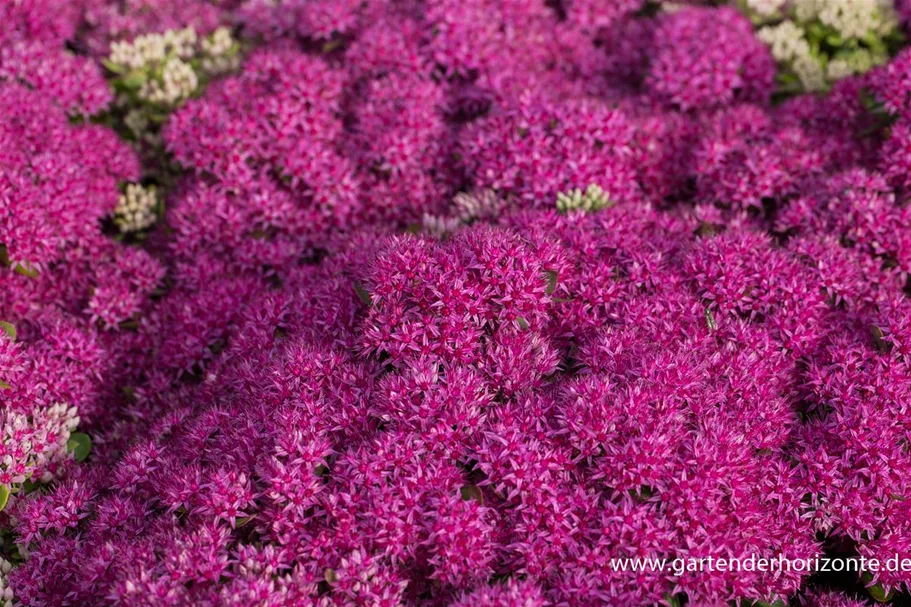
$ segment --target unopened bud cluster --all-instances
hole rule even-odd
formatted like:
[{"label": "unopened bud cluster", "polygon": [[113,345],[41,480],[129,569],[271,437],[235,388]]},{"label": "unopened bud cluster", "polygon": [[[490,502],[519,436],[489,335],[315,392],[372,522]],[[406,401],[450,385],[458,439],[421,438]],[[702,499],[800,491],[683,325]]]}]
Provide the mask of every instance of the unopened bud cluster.
[{"label": "unopened bud cluster", "polygon": [[114,43],[105,65],[117,77],[112,81],[119,94],[118,101],[120,107],[127,108],[125,122],[129,130],[139,139],[149,124],[163,121],[162,110],[166,113],[196,95],[210,78],[236,68],[239,63],[239,45],[228,28],[222,27],[205,37],[200,37],[191,26],[183,29],[143,35],[130,42],[124,41]]},{"label": "unopened bud cluster", "polygon": [[51,480],[60,464],[67,458],[67,443],[73,430],[78,426],[80,420],[76,408],[59,403],[46,408],[37,409],[28,414],[11,410],[0,415],[0,434],[2,441],[0,448],[0,485],[15,489],[27,480],[47,482]]},{"label": "unopened bud cluster", "polygon": [[450,234],[463,226],[482,220],[495,220],[500,214],[505,206],[505,202],[493,189],[484,189],[467,192],[460,192],[453,197],[451,213],[443,216],[424,213],[422,227],[424,232],[439,238]]},{"label": "unopened bud cluster", "polygon": [[578,210],[589,212],[596,211],[610,207],[612,204],[608,194],[604,192],[602,188],[596,184],[592,184],[583,192],[579,187],[568,192],[558,194],[556,204],[558,211],[562,213]]},{"label": "unopened bud cluster", "polygon": [[238,44],[228,28],[222,27],[216,30],[209,36],[203,39],[201,43],[201,66],[204,73],[211,76],[225,73],[236,69],[239,65]]},{"label": "unopened bud cluster", "polygon": [[12,607],[14,597],[12,589],[9,587],[7,577],[12,568],[12,566],[10,562],[0,557],[0,607]]},{"label": "unopened bud cluster", "polygon": [[858,0],[842,1],[820,0],[744,0],[743,7],[759,26],[757,36],[770,47],[772,54],[779,66],[779,87],[783,92],[818,91],[827,90],[833,82],[854,75],[863,73],[878,65],[884,64],[895,51],[901,41],[898,18],[892,0]]},{"label": "unopened bud cluster", "polygon": [[139,96],[144,100],[154,104],[168,106],[175,105],[193,95],[199,85],[199,78],[191,65],[179,59],[174,58],[165,63],[162,69],[160,78],[146,80],[139,92]]},{"label": "unopened bud cluster", "polygon": [[118,204],[115,210],[115,216],[114,220],[121,232],[126,233],[139,232],[152,226],[158,218],[159,206],[159,197],[155,186],[146,187],[138,184],[127,184],[124,193],[120,196]]},{"label": "unopened bud cluster", "polygon": [[159,65],[173,58],[189,60],[196,54],[198,45],[198,38],[194,29],[189,27],[179,30],[172,30],[159,34],[154,33],[138,36],[133,42],[121,41],[112,44],[109,60],[113,64],[124,67],[130,70],[140,70]]}]

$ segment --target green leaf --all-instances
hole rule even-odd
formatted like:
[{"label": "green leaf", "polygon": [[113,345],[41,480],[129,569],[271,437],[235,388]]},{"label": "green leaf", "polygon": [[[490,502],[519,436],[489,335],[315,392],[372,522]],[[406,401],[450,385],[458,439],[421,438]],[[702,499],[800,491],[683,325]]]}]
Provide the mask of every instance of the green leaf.
[{"label": "green leaf", "polygon": [[40,274],[36,269],[25,266],[21,264],[15,264],[14,271],[19,274],[31,278],[35,278]]},{"label": "green leaf", "polygon": [[866,588],[871,597],[878,602],[884,603],[889,601],[893,598],[894,592],[892,591],[886,592],[882,584],[878,583],[874,585]]},{"label": "green leaf", "polygon": [[122,321],[118,324],[119,328],[129,331],[133,331],[137,330],[140,326],[140,320],[137,318],[131,318]]},{"label": "green leaf", "polygon": [[890,349],[890,343],[884,340],[885,335],[881,328],[875,325],[871,325],[869,330],[874,342],[875,347],[881,352],[888,352]]},{"label": "green leaf", "polygon": [[119,83],[126,89],[140,89],[147,79],[147,75],[140,71],[133,71],[119,79]]},{"label": "green leaf", "polygon": [[0,321],[0,330],[4,331],[10,338],[11,340],[15,341],[17,338],[17,332],[15,327],[13,324],[6,321]]},{"label": "green leaf", "polygon": [[482,505],[484,501],[482,489],[475,485],[468,485],[461,487],[460,492],[462,500],[473,500]]},{"label": "green leaf", "polygon": [[76,460],[80,462],[85,460],[88,456],[91,450],[91,440],[88,434],[76,432],[78,433],[72,433],[67,443],[67,451],[73,453]]},{"label": "green leaf", "polygon": [[783,85],[796,84],[800,84],[800,79],[796,74],[792,72],[788,72],[780,71],[776,76],[776,80]]},{"label": "green leaf", "polygon": [[882,603],[888,602],[894,597],[894,591],[886,592],[881,583],[878,583],[873,585],[869,585],[873,578],[871,574],[865,571],[862,575],[862,580],[865,585],[868,592],[873,599]]},{"label": "green leaf", "polygon": [[551,270],[545,270],[545,274],[547,275],[548,285],[546,291],[545,290],[546,295],[551,295],[555,290],[557,285],[558,279],[558,272]]},{"label": "green leaf", "polygon": [[667,592],[664,597],[664,598],[667,603],[668,607],[681,607],[682,601],[679,595],[673,595]]},{"label": "green leaf", "polygon": [[108,59],[103,59],[102,62],[105,68],[112,72],[117,74],[121,74],[125,73],[127,68],[116,63]]},{"label": "green leaf", "polygon": [[354,288],[357,294],[360,299],[366,306],[371,307],[373,304],[372,299],[369,292],[361,285],[355,281]]},{"label": "green leaf", "polygon": [[0,380],[0,388],[5,389],[11,389],[12,386],[6,382],[2,380]]},{"label": "green leaf", "polygon": [[171,113],[159,111],[151,110],[146,114],[148,118],[152,123],[160,125],[164,123],[169,117]]},{"label": "green leaf", "polygon": [[0,512],[4,509],[8,501],[10,493],[10,488],[5,485],[0,485]]},{"label": "green leaf", "polygon": [[654,488],[647,485],[642,485],[635,489],[629,489],[628,492],[630,496],[641,502],[647,501],[653,497],[656,493],[656,490]]},{"label": "green leaf", "polygon": [[518,317],[516,320],[521,330],[527,330],[529,329],[529,325],[527,320],[526,319],[522,317]]},{"label": "green leaf", "polygon": [[331,585],[337,582],[338,578],[336,573],[334,569],[326,569],[324,573],[324,578],[327,583]]},{"label": "green leaf", "polygon": [[342,43],[342,39],[336,39],[328,41],[324,44],[322,48],[322,52],[327,54],[332,52],[336,50],[341,47]]}]

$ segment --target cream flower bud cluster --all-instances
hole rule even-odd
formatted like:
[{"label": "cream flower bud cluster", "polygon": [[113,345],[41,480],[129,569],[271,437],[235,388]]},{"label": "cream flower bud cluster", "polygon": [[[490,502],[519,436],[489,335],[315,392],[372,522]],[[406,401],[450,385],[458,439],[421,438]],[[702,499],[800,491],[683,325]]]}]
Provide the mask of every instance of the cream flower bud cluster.
[{"label": "cream flower bud cluster", "polygon": [[462,192],[456,194],[453,200],[456,214],[463,222],[467,223],[480,219],[493,219],[498,216],[505,202],[491,189],[485,189],[480,191]]},{"label": "cream flower bud cluster", "polygon": [[834,29],[845,39],[861,39],[871,31],[882,36],[897,28],[898,18],[891,0],[797,0],[793,3],[796,19],[806,22],[817,19],[822,23]]},{"label": "cream flower bud cluster", "polygon": [[558,212],[564,213],[575,210],[590,211],[597,211],[611,206],[611,202],[607,193],[605,193],[601,187],[595,184],[591,184],[584,192],[577,188],[565,193],[558,193],[556,204]]},{"label": "cream flower bud cluster", "polygon": [[746,0],[746,7],[748,11],[761,17],[767,18],[777,14],[784,8],[787,3],[787,0]]},{"label": "cream flower bud cluster", "polygon": [[504,206],[504,202],[493,190],[485,189],[485,190],[457,193],[453,199],[453,214],[445,216],[440,216],[425,213],[423,219],[423,231],[440,238],[445,236],[455,231],[460,227],[481,219],[494,219],[498,217]]},{"label": "cream flower bud cluster", "polygon": [[222,56],[230,52],[235,42],[228,28],[224,27],[220,27],[208,37],[202,41],[202,51],[206,54],[213,57]]},{"label": "cream flower bud cluster", "polygon": [[666,13],[671,14],[678,12],[686,7],[686,5],[678,2],[666,1],[661,3],[660,7],[661,11]]},{"label": "cream flower bud cluster", "polygon": [[12,590],[9,585],[8,579],[8,575],[12,568],[12,564],[8,561],[0,557],[0,607],[12,607],[14,595]]},{"label": "cream flower bud cluster", "polygon": [[825,89],[827,85],[826,75],[820,61],[812,56],[809,44],[805,37],[805,30],[792,21],[787,20],[776,25],[772,25],[761,28],[757,34],[758,38],[769,46],[774,59],[780,64],[787,64],[791,66],[804,88],[809,91],[820,91]]},{"label": "cream flower bud cluster", "polygon": [[237,53],[237,43],[227,27],[219,27],[211,35],[203,40],[201,45],[202,57],[202,70],[209,75],[216,75],[225,73],[237,68],[239,64],[239,57]]},{"label": "cream flower bud cluster", "polygon": [[827,69],[827,77],[831,80],[837,80],[845,78],[852,75],[865,73],[880,63],[869,51],[857,51],[845,59],[837,58],[829,62]]},{"label": "cream flower bud cluster", "polygon": [[162,70],[160,79],[153,79],[145,82],[139,92],[140,98],[155,104],[173,106],[190,97],[196,90],[199,85],[199,79],[195,71],[189,64],[178,58],[174,57],[167,60]]},{"label": "cream flower bud cluster", "polygon": [[8,411],[0,416],[0,435],[6,448],[5,454],[0,460],[0,470],[12,485],[18,485],[28,480],[47,482],[51,480],[57,465],[68,457],[67,450],[67,442],[80,421],[76,408],[61,403],[34,412],[30,415],[13,411]]},{"label": "cream flower bud cluster", "polygon": [[188,28],[140,36],[131,42],[119,42],[112,44],[111,51],[107,64],[115,72],[123,75],[124,81],[138,87],[138,99],[158,106],[173,107],[195,94],[205,78],[224,73],[237,67],[239,63],[238,51],[240,47],[228,28],[222,27],[201,40],[193,28]]},{"label": "cream flower bud cluster", "polygon": [[[831,82],[853,75],[863,73],[888,59],[885,52],[872,50],[867,40],[871,34],[878,38],[890,36],[898,28],[898,18],[891,0],[793,0],[778,6],[790,17],[783,21],[761,27],[757,33],[758,38],[769,45],[772,55],[778,63],[791,69],[804,89],[810,91],[824,91]],[[843,50],[833,53],[829,51],[812,52],[807,33],[820,26],[835,36],[834,46],[844,45]],[[752,14],[762,16],[763,4],[767,0],[747,0],[746,7]]]},{"label": "cream flower bud cluster", "polygon": [[155,186],[145,187],[138,184],[127,184],[125,191],[120,197],[115,212],[114,222],[123,233],[137,232],[148,228],[156,222],[159,200]]},{"label": "cream flower bud cluster", "polygon": [[134,70],[144,69],[164,62],[171,57],[176,57],[182,59],[189,59],[196,54],[197,41],[197,34],[191,26],[180,30],[172,30],[159,34],[148,34],[136,37],[132,42],[121,41],[113,43],[111,47],[110,62]]},{"label": "cream flower bud cluster", "polygon": [[462,221],[457,217],[435,215],[431,214],[425,213],[423,217],[421,228],[426,233],[437,238],[442,238],[454,232],[462,225]]},{"label": "cream flower bud cluster", "polygon": [[130,109],[124,117],[124,124],[133,134],[137,139],[143,136],[143,135],[148,129],[150,121],[144,112],[138,109]]}]

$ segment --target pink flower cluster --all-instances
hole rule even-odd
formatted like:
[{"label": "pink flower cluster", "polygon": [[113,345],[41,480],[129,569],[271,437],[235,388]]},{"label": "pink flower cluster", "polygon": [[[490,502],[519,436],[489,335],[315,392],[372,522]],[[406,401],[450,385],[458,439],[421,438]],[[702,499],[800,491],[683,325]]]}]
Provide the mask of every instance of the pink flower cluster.
[{"label": "pink flower cluster", "polygon": [[[120,246],[102,232],[102,221],[117,206],[118,182],[137,178],[141,169],[133,153],[109,129],[74,118],[74,114],[95,112],[112,98],[99,68],[89,60],[75,56],[65,49],[65,40],[74,35],[73,23],[64,21],[71,3],[24,1],[4,4],[4,49],[21,49],[26,62],[14,65],[25,72],[0,77],[0,157],[0,262],[0,318],[13,324],[26,353],[30,375],[4,381],[12,387],[1,396],[4,406],[14,407],[21,398],[26,414],[34,407],[62,403],[78,407],[83,420],[102,414],[109,406],[108,395],[118,390],[115,378],[130,374],[120,358],[134,348],[115,337],[117,326],[133,321],[149,303],[148,297],[165,274],[162,266],[145,251]],[[18,46],[17,39],[35,47]],[[10,359],[13,370],[20,367]]]},{"label": "pink flower cluster", "polygon": [[18,0],[0,5],[0,19],[4,24],[0,39],[0,84],[16,83],[40,93],[42,97],[54,100],[64,111],[87,115],[97,112],[110,101],[111,95],[101,73],[90,60],[64,51],[66,43],[75,37],[78,12],[74,3],[63,0]]},{"label": "pink flower cluster", "polygon": [[[909,572],[880,571],[833,580],[805,572],[624,570],[617,559],[792,558],[911,555],[911,415],[910,217],[907,205],[911,95],[907,51],[874,72],[840,81],[827,95],[804,95],[773,104],[775,61],[735,8],[620,0],[112,1],[17,0],[0,6],[0,318],[17,329],[0,333],[0,486],[23,487],[0,514],[3,585],[22,606],[116,605],[130,607],[436,606],[869,605],[860,595],[911,594]],[[181,167],[162,220],[142,242],[115,238],[109,224],[124,183],[149,179],[138,154],[97,118],[112,101],[99,61],[112,40],[189,25],[204,33],[224,23],[246,42],[243,65],[167,116],[162,133],[167,162]],[[65,448],[77,419],[94,444],[87,460],[76,463]],[[564,201],[599,195],[585,212]],[[421,232],[427,216],[446,229]]]}]

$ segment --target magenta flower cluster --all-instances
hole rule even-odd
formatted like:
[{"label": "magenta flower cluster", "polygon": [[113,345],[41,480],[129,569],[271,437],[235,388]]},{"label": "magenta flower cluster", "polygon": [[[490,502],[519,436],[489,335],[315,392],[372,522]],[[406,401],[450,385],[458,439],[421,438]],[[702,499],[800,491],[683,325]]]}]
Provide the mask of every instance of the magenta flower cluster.
[{"label": "magenta flower cluster", "polygon": [[[837,583],[807,571],[635,570],[616,565],[622,559],[786,558],[911,556],[911,303],[907,302],[911,257],[911,57],[906,50],[880,69],[839,81],[826,95],[775,96],[775,61],[748,18],[732,6],[635,0],[13,0],[0,6],[0,488],[12,493],[0,512],[0,603],[27,606],[213,607],[370,606],[530,607],[775,605],[857,607],[911,591],[909,571],[867,571]],[[106,110],[119,103],[102,63],[112,41],[189,26],[204,35],[228,25],[243,42],[244,62],[164,118],[156,167],[108,126]],[[175,166],[160,222],[140,239],[125,239],[110,227],[124,184],[153,181],[163,165]],[[75,457],[67,439],[78,428],[92,437],[89,458]]]}]

